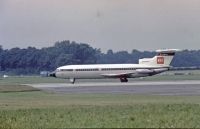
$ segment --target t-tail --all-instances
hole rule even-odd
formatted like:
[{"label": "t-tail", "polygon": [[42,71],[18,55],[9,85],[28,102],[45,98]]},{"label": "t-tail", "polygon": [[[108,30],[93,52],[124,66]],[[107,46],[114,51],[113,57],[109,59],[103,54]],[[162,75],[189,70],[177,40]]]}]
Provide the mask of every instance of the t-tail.
[{"label": "t-tail", "polygon": [[162,49],[164,50],[159,50],[155,51],[157,52],[157,55],[152,58],[147,58],[141,59],[139,60],[139,64],[148,65],[148,66],[157,67],[170,67],[170,65],[174,57],[176,52],[181,51],[177,49]]}]

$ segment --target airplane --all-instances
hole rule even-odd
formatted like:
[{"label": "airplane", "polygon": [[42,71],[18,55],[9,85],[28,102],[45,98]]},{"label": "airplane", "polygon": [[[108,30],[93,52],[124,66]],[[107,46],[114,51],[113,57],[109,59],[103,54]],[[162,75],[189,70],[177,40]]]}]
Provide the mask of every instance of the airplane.
[{"label": "airplane", "polygon": [[178,49],[164,49],[162,50],[156,50],[157,54],[152,58],[147,58],[139,59],[139,64],[101,64],[81,65],[70,65],[62,66],[58,68],[53,72],[49,75],[52,77],[67,79],[69,79],[72,84],[74,84],[76,79],[93,79],[114,78],[119,78],[121,82],[128,82],[128,78],[135,78],[151,76],[164,72],[169,70],[171,66],[170,65],[176,52],[181,51]]}]

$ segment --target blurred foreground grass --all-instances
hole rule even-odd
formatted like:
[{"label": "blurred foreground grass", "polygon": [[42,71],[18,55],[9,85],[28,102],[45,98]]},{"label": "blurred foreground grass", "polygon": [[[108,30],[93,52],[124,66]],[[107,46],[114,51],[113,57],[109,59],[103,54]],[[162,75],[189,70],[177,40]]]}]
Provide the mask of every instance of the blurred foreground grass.
[{"label": "blurred foreground grass", "polygon": [[190,104],[187,105],[183,104],[175,104],[171,105],[165,104],[150,104],[146,105],[123,105],[91,106],[71,106],[54,108],[38,109],[32,109],[4,110],[0,110],[0,128],[14,128],[18,129],[45,128],[136,128],[182,128],[200,128],[200,122],[199,124],[200,114],[200,105]]},{"label": "blurred foreground grass", "polygon": [[39,91],[33,92],[20,92],[0,93],[0,128],[14,128],[18,129],[45,128],[111,128],[131,128],[135,127],[140,128],[152,127],[157,128],[191,128],[200,127],[199,118],[200,120],[200,96],[162,96],[123,94],[60,94],[46,93]]}]

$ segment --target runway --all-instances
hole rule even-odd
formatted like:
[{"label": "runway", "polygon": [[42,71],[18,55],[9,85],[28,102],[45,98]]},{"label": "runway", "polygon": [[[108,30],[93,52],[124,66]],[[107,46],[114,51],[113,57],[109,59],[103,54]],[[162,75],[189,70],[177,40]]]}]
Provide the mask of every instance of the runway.
[{"label": "runway", "polygon": [[93,94],[97,93],[101,93],[122,94],[126,94],[147,95],[196,95],[200,95],[200,80],[182,80],[180,81],[139,81],[126,83],[114,82],[96,82],[98,83],[91,82],[77,83],[73,84],[63,83],[56,83],[30,84],[27,85],[40,89],[44,91],[56,93],[66,93],[64,94],[71,93],[73,94],[78,93],[93,93]]}]

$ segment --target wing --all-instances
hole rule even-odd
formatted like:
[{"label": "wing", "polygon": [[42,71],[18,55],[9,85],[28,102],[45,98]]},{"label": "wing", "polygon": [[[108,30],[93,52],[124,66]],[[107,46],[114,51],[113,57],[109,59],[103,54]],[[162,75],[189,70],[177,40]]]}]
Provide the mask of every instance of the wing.
[{"label": "wing", "polygon": [[106,74],[102,74],[102,76],[109,78],[118,78],[123,77],[127,78],[131,76],[131,74],[134,74],[134,72],[130,72],[132,73],[118,73],[114,74],[116,73]]},{"label": "wing", "polygon": [[109,78],[123,78],[121,77],[126,78],[132,77],[130,76],[133,74],[150,74],[156,72],[154,70],[148,69],[135,69],[137,70],[133,72],[123,73],[114,73],[102,74],[102,76]]},{"label": "wing", "polygon": [[137,69],[133,72],[123,73],[114,73],[100,74],[103,76],[109,78],[127,78],[131,77],[132,74],[148,75],[149,75],[149,76],[163,72],[168,70],[170,68],[160,68],[158,69]]}]

